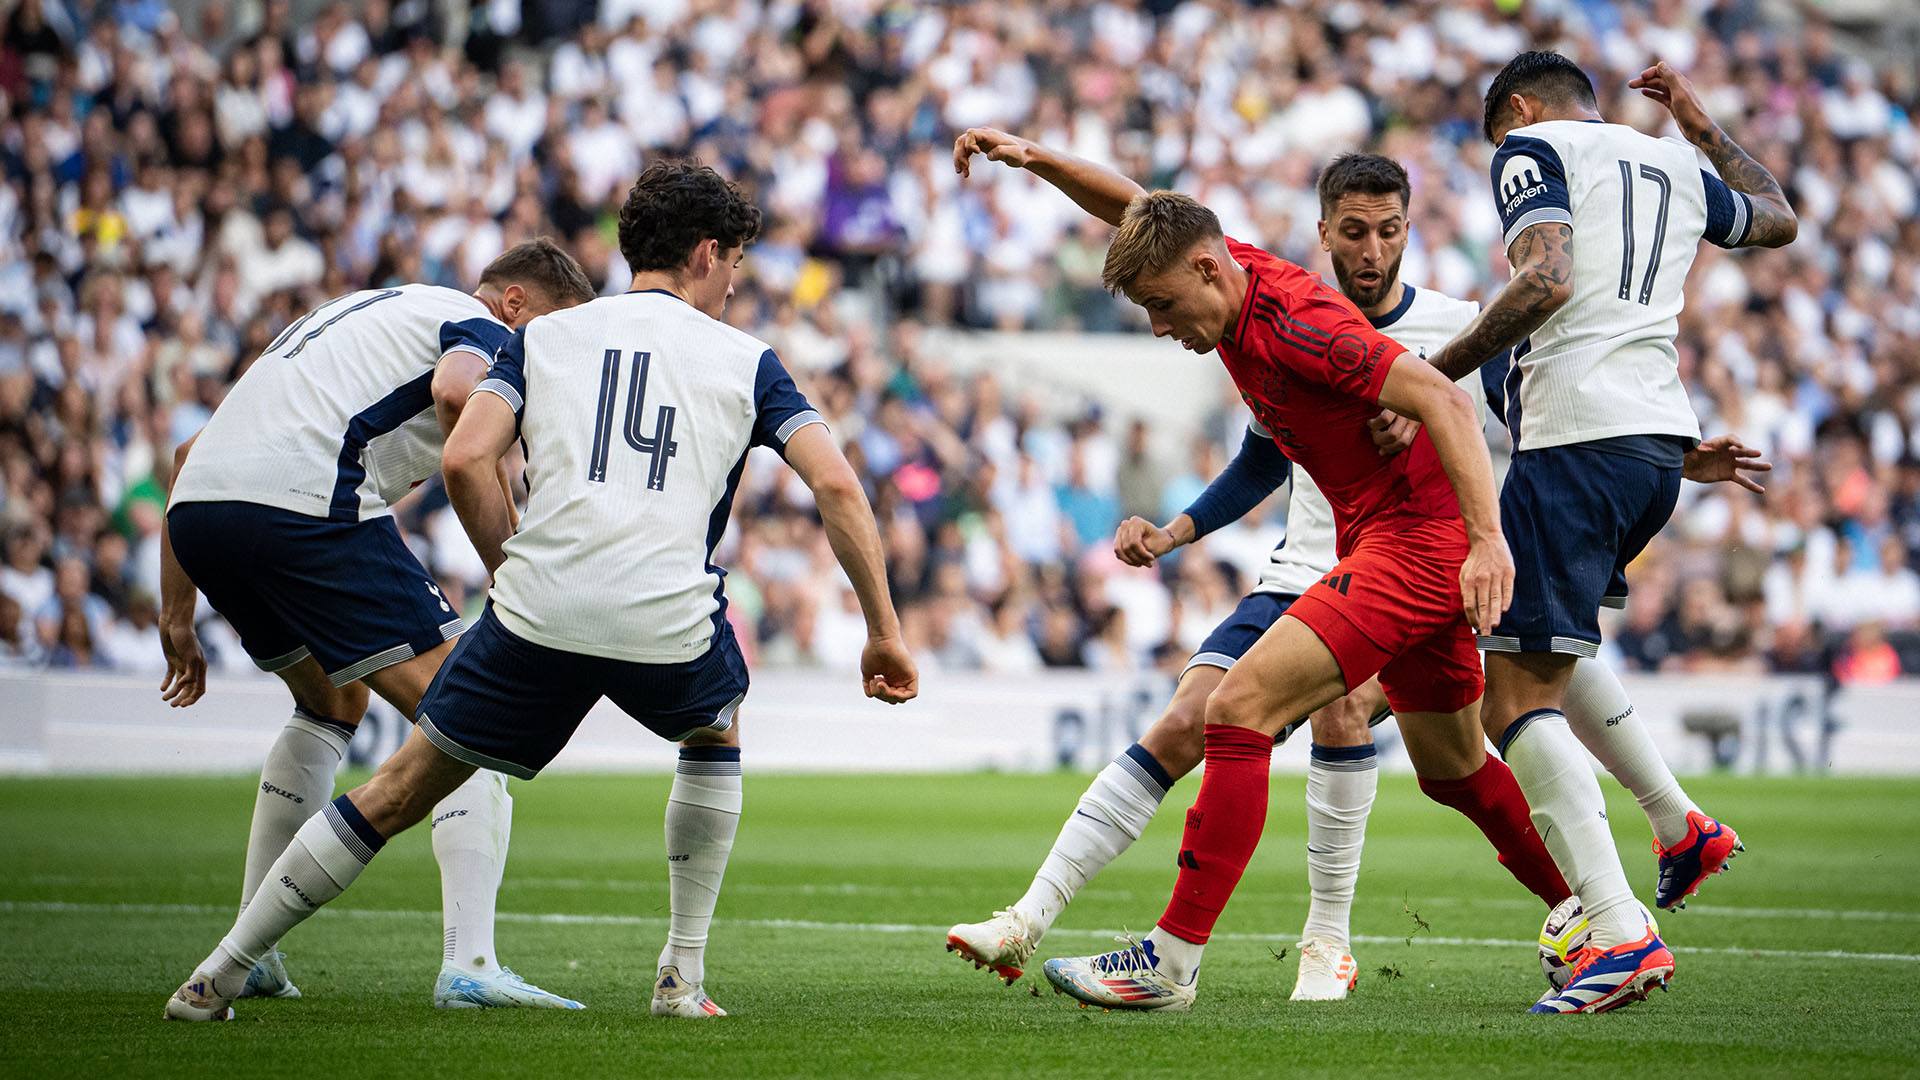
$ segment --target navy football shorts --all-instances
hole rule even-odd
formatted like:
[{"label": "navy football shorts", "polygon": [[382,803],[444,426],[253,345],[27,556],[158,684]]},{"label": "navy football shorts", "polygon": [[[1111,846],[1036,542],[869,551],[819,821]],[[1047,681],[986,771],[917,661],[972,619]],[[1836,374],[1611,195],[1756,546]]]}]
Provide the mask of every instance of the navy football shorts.
[{"label": "navy football shorts", "polygon": [[1585,657],[1596,656],[1601,639],[1598,616],[1601,607],[1624,608],[1627,595],[1626,566],[1641,553],[1670,519],[1681,485],[1681,470],[1635,456],[1596,448],[1592,443],[1524,450],[1513,457],[1500,498],[1501,522],[1517,568],[1511,607],[1491,634],[1479,636],[1478,647],[1487,652],[1549,652]]},{"label": "navy football shorts", "polygon": [[459,635],[465,626],[387,516],[356,522],[340,522],[247,502],[188,502],[173,506],[167,513],[168,534],[178,562],[211,604],[234,627],[251,659],[263,670],[280,671],[312,655],[336,686],[344,686],[371,673],[426,652]]},{"label": "navy football shorts", "polygon": [[519,638],[502,625],[490,606],[462,638],[429,687],[415,718],[419,730],[444,753],[465,763],[531,780],[563,749],[591,708],[604,696],[656,735],[677,742],[702,729],[727,730],[748,689],[748,671],[730,626],[723,619],[706,655],[678,664],[644,664],[553,649]]},{"label": "navy football shorts", "polygon": [[1183,670],[1182,674],[1196,666],[1210,666],[1228,670],[1246,653],[1259,638],[1285,614],[1297,597],[1291,594],[1251,593],[1243,598],[1232,613],[1212,630]]}]

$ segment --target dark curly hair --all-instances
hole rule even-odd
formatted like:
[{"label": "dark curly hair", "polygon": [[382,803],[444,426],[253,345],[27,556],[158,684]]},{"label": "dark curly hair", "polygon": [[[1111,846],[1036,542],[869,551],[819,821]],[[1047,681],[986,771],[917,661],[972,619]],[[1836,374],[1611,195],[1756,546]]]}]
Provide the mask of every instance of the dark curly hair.
[{"label": "dark curly hair", "polygon": [[1507,113],[1510,96],[1516,93],[1537,98],[1544,103],[1557,106],[1578,104],[1597,109],[1597,97],[1590,79],[1575,63],[1562,55],[1551,51],[1530,51],[1519,54],[1503,68],[1487,91],[1484,104],[1483,135],[1491,143],[1496,124]]},{"label": "dark curly hair", "polygon": [[1340,153],[1323,169],[1317,183],[1317,192],[1323,218],[1329,217],[1339,200],[1345,195],[1397,195],[1404,211],[1410,200],[1410,182],[1406,170],[1394,159],[1379,154],[1357,153]]},{"label": "dark curly hair", "polygon": [[722,251],[741,246],[755,239],[761,227],[761,212],[744,194],[710,167],[688,160],[660,160],[647,168],[632,187],[618,217],[619,248],[633,272],[676,269],[684,264],[695,246],[708,238],[717,240]]}]

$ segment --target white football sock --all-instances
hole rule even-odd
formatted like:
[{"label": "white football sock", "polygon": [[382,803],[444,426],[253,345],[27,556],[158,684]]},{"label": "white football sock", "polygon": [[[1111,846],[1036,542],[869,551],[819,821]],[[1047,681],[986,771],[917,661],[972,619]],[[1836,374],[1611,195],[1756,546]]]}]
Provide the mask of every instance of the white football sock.
[{"label": "white football sock", "polygon": [[263,763],[249,837],[240,908],[243,912],[271,865],[286,848],[301,825],[332,798],[336,771],[345,755],[352,732],[352,727],[297,708],[269,751]]},{"label": "white football sock", "polygon": [[1205,946],[1187,941],[1156,926],[1145,937],[1143,944],[1155,961],[1155,968],[1183,985],[1193,979],[1202,960]]},{"label": "white football sock", "polygon": [[1567,692],[1565,713],[1572,731],[1617,781],[1629,790],[1646,813],[1656,839],[1665,847],[1684,838],[1688,830],[1687,813],[1699,810],[1682,789],[1651,738],[1614,672],[1598,659],[1582,658],[1576,663]]},{"label": "white football sock", "polygon": [[704,982],[704,952],[724,872],[736,834],[743,800],[741,768],[738,747],[699,747],[682,749],[664,820],[670,889],[670,916],[667,943],[658,960],[658,967],[675,966],[690,986]]},{"label": "white football sock", "polygon": [[1307,860],[1311,899],[1302,939],[1317,937],[1348,951],[1350,910],[1361,861],[1366,822],[1377,791],[1377,756],[1372,745],[1332,748],[1311,746],[1306,794],[1308,824]]},{"label": "white football sock", "polygon": [[479,769],[435,807],[432,817],[432,847],[441,872],[444,937],[443,963],[471,973],[488,973],[499,968],[494,942],[496,897],[506,862],[511,830],[512,802],[503,773]]},{"label": "white football sock", "polygon": [[343,796],[309,817],[265,875],[264,885],[217,947],[195,971],[211,975],[216,995],[237,997],[252,966],[290,930],[348,888],[385,842]]},{"label": "white football sock", "polygon": [[1031,926],[1035,943],[1045,934],[1082,886],[1137,840],[1158,809],[1173,781],[1162,765],[1145,749],[1135,743],[1104,767],[1084,793],[1062,829],[1025,895],[1013,907]]},{"label": "white football sock", "polygon": [[1555,710],[1536,710],[1517,720],[1502,740],[1501,752],[1531,806],[1531,819],[1570,888],[1581,898],[1595,948],[1606,949],[1638,939],[1646,930],[1614,846],[1599,785],[1578,740],[1572,734],[1563,715]]}]

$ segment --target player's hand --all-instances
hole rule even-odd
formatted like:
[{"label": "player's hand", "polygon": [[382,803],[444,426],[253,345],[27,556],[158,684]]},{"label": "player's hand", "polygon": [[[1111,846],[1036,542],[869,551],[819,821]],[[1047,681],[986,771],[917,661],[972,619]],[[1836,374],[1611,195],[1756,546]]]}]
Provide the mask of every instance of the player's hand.
[{"label": "player's hand", "polygon": [[891,704],[903,703],[917,696],[917,668],[903,643],[896,638],[869,637],[860,659],[865,696]]},{"label": "player's hand", "polygon": [[1420,422],[1397,414],[1390,410],[1383,409],[1379,415],[1367,423],[1373,441],[1380,456],[1385,457],[1394,456],[1410,447],[1421,428]]},{"label": "player's hand", "polygon": [[1684,456],[1682,471],[1683,478],[1701,483],[1732,482],[1754,493],[1764,493],[1765,488],[1746,474],[1771,472],[1773,465],[1762,458],[1762,450],[1744,445],[1735,435],[1723,435],[1703,442]]},{"label": "player's hand", "polygon": [[1116,532],[1113,548],[1116,555],[1123,563],[1138,567],[1152,567],[1157,559],[1179,546],[1170,531],[1140,517],[1133,516],[1122,522]]},{"label": "player's hand", "polygon": [[1489,634],[1510,606],[1515,574],[1514,562],[1503,536],[1496,532],[1491,538],[1474,541],[1460,572],[1460,581],[1465,614],[1476,633]]},{"label": "player's hand", "polygon": [[191,623],[164,625],[160,628],[160,639],[168,668],[160,688],[163,700],[173,707],[180,708],[192,705],[204,695],[206,687],[206,661],[195,631]]},{"label": "player's hand", "polygon": [[1015,168],[1024,168],[1031,160],[1036,146],[1029,141],[1000,130],[986,127],[975,127],[963,132],[956,140],[954,147],[954,167],[961,177],[970,177],[970,158],[976,154],[985,154],[989,160],[1003,163]]},{"label": "player's hand", "polygon": [[1640,90],[1643,95],[1669,110],[1681,130],[1690,140],[1713,128],[1714,124],[1697,97],[1689,80],[1665,61],[1658,61],[1628,83],[1629,87]]}]

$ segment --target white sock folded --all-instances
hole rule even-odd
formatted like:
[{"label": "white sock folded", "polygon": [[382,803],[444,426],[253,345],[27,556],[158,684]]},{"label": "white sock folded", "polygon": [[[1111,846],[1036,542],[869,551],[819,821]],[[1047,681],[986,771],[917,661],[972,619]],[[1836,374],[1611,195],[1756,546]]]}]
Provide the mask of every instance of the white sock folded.
[{"label": "white sock folded", "polygon": [[1082,886],[1137,840],[1158,809],[1172,780],[1156,759],[1135,743],[1104,768],[1084,793],[1062,829],[1025,895],[1014,906],[1032,928],[1035,942],[1045,934]]},{"label": "white sock folded", "polygon": [[267,871],[259,891],[221,942],[195,972],[211,975],[216,995],[237,997],[252,966],[290,930],[347,889],[385,842],[366,822],[342,797],[310,817]]},{"label": "white sock folded", "polygon": [[1532,821],[1570,888],[1581,898],[1595,947],[1606,949],[1640,938],[1645,928],[1614,845],[1598,783],[1578,740],[1572,734],[1563,715],[1556,710],[1537,710],[1519,719],[1503,740],[1501,751],[1530,805]]},{"label": "white sock folded", "polygon": [[1648,818],[1656,839],[1665,847],[1684,838],[1688,830],[1687,814],[1698,809],[1679,784],[1647,731],[1615,673],[1598,659],[1582,658],[1577,662],[1567,691],[1565,715],[1574,734],[1613,777],[1633,794]]},{"label": "white sock folded", "polygon": [[1358,747],[1327,748],[1317,745],[1311,746],[1306,794],[1308,824],[1307,855],[1310,907],[1301,938],[1318,938],[1338,945],[1343,952],[1348,950],[1350,910],[1360,866],[1366,823],[1378,788],[1377,756],[1371,744]]},{"label": "white sock folded", "polygon": [[497,892],[504,872],[511,832],[512,802],[503,773],[479,770],[435,807],[431,818],[433,850],[440,869],[443,900],[443,962],[471,973],[488,973],[499,968],[494,941]]},{"label": "white sock folded", "polygon": [[664,819],[670,890],[670,915],[667,943],[658,960],[658,967],[675,966],[687,984],[699,986],[704,980],[704,952],[724,873],[737,830],[744,797],[738,747],[683,748]]},{"label": "white sock folded", "polygon": [[333,797],[334,777],[345,755],[352,733],[352,727],[297,708],[275,741],[263,762],[249,837],[240,907],[243,912],[271,865],[286,848],[301,825]]}]

